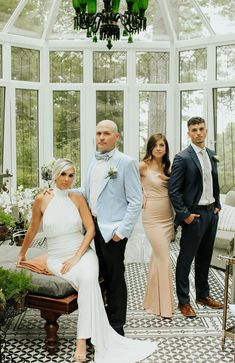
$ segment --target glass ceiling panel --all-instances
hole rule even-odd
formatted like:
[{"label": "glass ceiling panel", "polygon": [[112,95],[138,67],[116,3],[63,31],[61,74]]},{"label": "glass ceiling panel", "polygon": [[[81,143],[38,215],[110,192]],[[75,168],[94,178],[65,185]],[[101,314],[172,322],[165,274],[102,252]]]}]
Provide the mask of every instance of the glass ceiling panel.
[{"label": "glass ceiling panel", "polygon": [[10,0],[8,1],[0,0],[0,31],[2,30],[13,13],[20,1],[21,0]]},{"label": "glass ceiling panel", "polygon": [[166,0],[168,5],[169,11],[175,30],[178,39],[183,40],[202,37],[206,37],[210,35],[208,29],[204,25],[195,8],[190,0]]},{"label": "glass ceiling panel", "polygon": [[211,0],[207,1],[203,0],[197,0],[204,14],[207,18],[216,34],[222,34],[235,33],[235,0]]},{"label": "glass ceiling panel", "polygon": [[[73,28],[74,24],[74,20],[73,20],[75,12],[74,11],[71,0],[62,0],[61,3],[56,19],[56,20],[53,26],[52,31],[50,38],[55,39],[73,39],[78,37],[77,34],[77,30],[76,32]],[[81,38],[85,38],[85,33],[81,31]]]},{"label": "glass ceiling panel", "polygon": [[43,33],[45,25],[46,25],[48,16],[53,0],[29,0],[17,19],[10,31],[10,33],[23,35],[31,37],[40,38]]},{"label": "glass ceiling panel", "polygon": [[[153,0],[149,0],[149,3],[148,8],[145,14],[147,18],[147,30],[142,32],[134,37],[134,40],[143,40],[147,41],[156,40],[169,40],[169,36],[167,33],[161,12],[158,2],[159,1]],[[123,5],[123,11],[126,10],[126,4],[125,7]],[[126,1],[123,2],[126,3]]]}]

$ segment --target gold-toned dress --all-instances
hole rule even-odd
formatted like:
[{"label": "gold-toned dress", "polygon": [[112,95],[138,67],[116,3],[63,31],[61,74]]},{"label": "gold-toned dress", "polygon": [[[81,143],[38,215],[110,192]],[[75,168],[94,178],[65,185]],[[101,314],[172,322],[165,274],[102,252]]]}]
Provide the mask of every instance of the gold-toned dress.
[{"label": "gold-toned dress", "polygon": [[144,204],[142,214],[142,221],[146,236],[151,244],[152,248],[152,254],[149,266],[148,278],[144,302],[144,308],[150,313],[171,318],[173,313],[173,297],[172,276],[169,245],[173,235],[173,211],[168,194],[168,181],[166,177],[148,167],[147,170],[146,176],[141,177],[141,181],[144,194]]}]

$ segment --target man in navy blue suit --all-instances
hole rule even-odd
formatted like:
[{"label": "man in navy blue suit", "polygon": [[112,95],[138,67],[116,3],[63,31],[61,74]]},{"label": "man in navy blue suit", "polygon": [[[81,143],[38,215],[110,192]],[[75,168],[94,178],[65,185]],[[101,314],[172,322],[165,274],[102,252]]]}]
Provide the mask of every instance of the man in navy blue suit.
[{"label": "man in navy blue suit", "polygon": [[207,135],[207,131],[204,118],[199,117],[193,117],[188,120],[188,135],[191,139],[191,143],[187,148],[176,155],[173,162],[171,175],[169,185],[169,195],[176,213],[176,224],[181,225],[182,229],[180,244],[180,252],[177,260],[176,273],[176,288],[180,312],[187,317],[195,317],[196,313],[190,304],[189,290],[189,274],[194,257],[195,259],[195,280],[196,302],[214,309],[222,308],[223,304],[213,299],[209,294],[208,274],[211,259],[218,221],[218,214],[221,208],[219,196],[219,187],[216,161],[213,151],[205,147],[205,140]]}]

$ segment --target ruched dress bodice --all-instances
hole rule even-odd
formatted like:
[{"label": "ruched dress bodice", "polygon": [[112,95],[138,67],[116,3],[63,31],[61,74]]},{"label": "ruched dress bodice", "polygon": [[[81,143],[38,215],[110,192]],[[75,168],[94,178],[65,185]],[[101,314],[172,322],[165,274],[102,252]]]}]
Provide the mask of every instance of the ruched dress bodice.
[{"label": "ruched dress bodice", "polygon": [[168,192],[168,180],[165,180],[163,176],[159,173],[149,168],[148,167],[146,176],[142,177],[141,179],[144,195],[144,205],[142,214],[143,224],[154,227],[155,224],[164,224],[164,229],[168,239],[170,241],[173,231],[173,212],[171,204],[169,199]]},{"label": "ruched dress bodice", "polygon": [[91,338],[91,342],[95,347],[95,363],[134,363],[144,358],[152,353],[156,348],[156,344],[149,341],[139,341],[126,338],[116,333],[109,324],[104,305],[98,280],[98,260],[95,252],[90,248],[83,254],[78,263],[73,266],[68,272],[61,274],[62,265],[65,260],[72,257],[78,250],[84,238],[81,218],[78,209],[71,199],[68,190],[61,190],[55,187],[54,194],[45,211],[43,217],[43,230],[47,239],[48,249],[48,257],[47,264],[50,271],[54,274],[61,277],[70,283],[78,292],[78,306],[79,310],[77,332],[77,338],[82,339]]},{"label": "ruched dress bodice", "polygon": [[142,178],[142,184],[144,192],[144,195],[148,198],[156,198],[158,199],[168,197],[168,180],[158,172],[149,168],[147,170],[147,175],[143,177]]}]

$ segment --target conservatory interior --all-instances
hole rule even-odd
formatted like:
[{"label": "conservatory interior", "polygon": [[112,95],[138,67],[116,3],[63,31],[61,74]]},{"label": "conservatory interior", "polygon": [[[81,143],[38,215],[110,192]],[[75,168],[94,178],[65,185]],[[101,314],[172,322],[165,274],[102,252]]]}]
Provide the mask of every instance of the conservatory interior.
[{"label": "conservatory interior", "polygon": [[[148,137],[155,133],[163,133],[169,142],[171,163],[175,154],[187,147],[190,141],[187,134],[187,120],[194,115],[205,118],[208,131],[205,145],[216,152],[222,206],[229,205],[229,214],[220,218],[209,275],[210,288],[213,296],[220,301],[224,301],[226,288],[228,303],[222,310],[208,308],[196,303],[195,299],[193,267],[190,276],[192,304],[197,312],[197,318],[187,319],[179,312],[173,277],[175,311],[172,319],[165,319],[145,311],[143,305],[151,248],[145,235],[140,217],[127,244],[125,262],[128,293],[127,321],[125,327],[125,336],[136,339],[149,339],[156,342],[156,350],[152,355],[144,359],[144,363],[207,363],[235,362],[235,290],[234,285],[235,241],[235,41],[235,0],[229,0],[47,0],[0,0],[0,209],[14,218],[14,227],[10,223],[6,237],[0,237],[0,261],[7,260],[20,245],[18,238],[25,233],[30,220],[33,200],[37,192],[51,187],[51,169],[56,158],[64,157],[73,160],[76,165],[76,188],[84,184],[88,166],[96,148],[96,125],[99,121],[107,119],[117,123],[120,134],[119,149],[139,162],[144,157]],[[74,304],[68,314],[63,312],[58,319],[56,349],[49,349],[45,344],[46,333],[44,326],[45,322],[39,308],[26,300],[24,308],[14,308],[6,318],[0,310],[0,362],[70,362],[73,355],[76,338],[77,308]],[[174,277],[180,237],[180,228],[170,246],[172,272]],[[40,251],[46,247],[42,229],[36,236],[31,247]],[[223,340],[225,315],[228,326],[232,327],[234,333]],[[231,266],[226,268],[226,260],[219,260],[218,254],[230,256]],[[90,363],[94,361],[93,348],[89,345],[87,358]],[[227,268],[228,286],[224,286]]]}]

